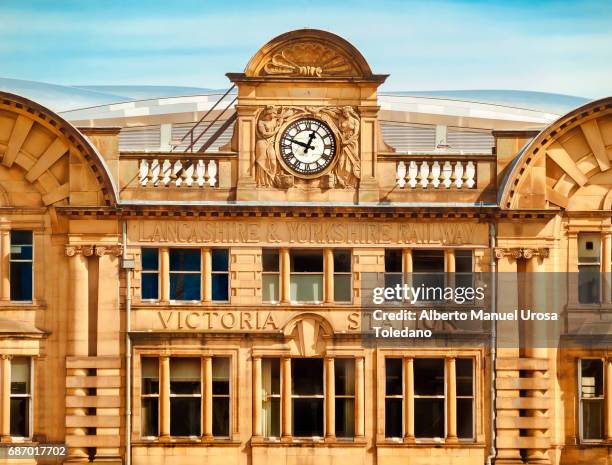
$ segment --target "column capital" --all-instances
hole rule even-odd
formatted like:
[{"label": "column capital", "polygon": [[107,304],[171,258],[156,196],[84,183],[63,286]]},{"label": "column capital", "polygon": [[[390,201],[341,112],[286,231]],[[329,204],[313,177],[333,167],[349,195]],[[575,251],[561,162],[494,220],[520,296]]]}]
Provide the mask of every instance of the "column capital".
[{"label": "column capital", "polygon": [[73,257],[80,254],[84,256],[92,256],[94,252],[94,245],[65,245],[65,254],[69,257]]},{"label": "column capital", "polygon": [[110,255],[118,257],[122,255],[123,251],[122,245],[95,245],[95,254],[99,257],[106,255]]},{"label": "column capital", "polygon": [[528,260],[534,257],[548,258],[550,255],[550,249],[546,247],[544,248],[505,248],[499,247],[495,249],[495,255],[496,259],[501,259],[506,257],[510,257],[518,260],[519,259],[523,258]]},{"label": "column capital", "polygon": [[0,354],[0,359],[3,360],[11,360],[13,357],[13,355],[9,354]]}]

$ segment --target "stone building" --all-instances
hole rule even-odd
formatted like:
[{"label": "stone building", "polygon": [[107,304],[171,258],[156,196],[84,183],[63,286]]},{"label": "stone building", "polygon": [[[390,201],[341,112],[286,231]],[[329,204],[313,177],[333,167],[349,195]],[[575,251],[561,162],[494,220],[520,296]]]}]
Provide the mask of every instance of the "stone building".
[{"label": "stone building", "polygon": [[[487,344],[374,348],[362,344],[360,310],[362,279],[366,273],[576,272],[590,275],[611,272],[612,98],[592,102],[554,120],[525,110],[516,118],[487,111],[429,116],[413,107],[381,107],[377,91],[387,76],[373,73],[362,54],[339,36],[307,28],[278,36],[258,50],[242,72],[227,75],[237,90],[222,97],[231,103],[200,112],[203,121],[156,151],[120,150],[121,135],[129,131],[128,116],[94,120],[73,115],[76,126],[32,100],[0,92],[0,438],[3,445],[67,443],[69,461],[146,464],[414,464],[609,463],[612,458],[612,355],[606,345],[588,348],[519,348]],[[594,279],[582,291],[571,291],[565,310],[598,315],[605,336],[612,295],[605,279]],[[405,151],[392,143],[410,136],[434,139],[431,149]],[[499,305],[510,307],[535,297],[522,288]],[[149,113],[147,122],[163,133],[172,118]],[[494,149],[486,154],[472,147],[484,139]],[[468,140],[465,151],[452,147]]]}]

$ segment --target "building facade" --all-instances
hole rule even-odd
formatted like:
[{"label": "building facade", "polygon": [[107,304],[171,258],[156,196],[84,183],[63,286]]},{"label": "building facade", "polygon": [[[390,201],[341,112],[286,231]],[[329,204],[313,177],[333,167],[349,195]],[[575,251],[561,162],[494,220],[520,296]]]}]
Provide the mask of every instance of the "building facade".
[{"label": "building facade", "polygon": [[[79,120],[80,128],[27,98],[0,93],[0,439],[4,445],[67,443],[68,461],[146,464],[336,464],[350,462],[362,464],[609,463],[612,459],[612,356],[608,346],[525,348],[480,343],[427,347],[409,344],[390,348],[366,346],[361,339],[362,280],[367,273],[564,273],[612,273],[612,98],[592,102],[552,121],[526,113],[520,123],[482,112],[448,121],[464,120],[465,129],[436,123],[432,150],[399,151],[390,140],[400,139],[387,118],[419,120],[422,116],[381,109],[377,91],[387,76],[374,74],[361,53],[343,39],[327,32],[305,29],[280,35],[259,49],[242,72],[227,75],[237,91],[224,96],[233,106],[213,108],[170,149],[154,151],[120,150],[120,128]],[[612,294],[605,278],[571,291],[565,310],[598,316],[605,336]],[[490,138],[493,151],[453,150],[466,134]],[[500,306],[511,308],[536,298],[522,287]],[[488,118],[487,132],[472,129]],[[227,139],[212,152],[211,147],[225,133]],[[164,127],[164,116],[150,116]],[[202,138],[202,127],[213,128]]]}]

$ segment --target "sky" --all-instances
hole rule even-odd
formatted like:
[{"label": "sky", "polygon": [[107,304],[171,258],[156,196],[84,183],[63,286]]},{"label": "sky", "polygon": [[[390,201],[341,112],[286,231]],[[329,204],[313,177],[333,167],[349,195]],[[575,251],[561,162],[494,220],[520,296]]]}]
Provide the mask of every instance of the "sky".
[{"label": "sky", "polygon": [[164,85],[221,88],[230,87],[225,72],[240,72],[259,47],[278,34],[302,27],[324,29],[342,36],[358,48],[376,73],[389,74],[384,90],[512,89],[551,92],[593,98],[612,96],[612,0],[583,1],[406,1],[378,0],[347,2],[312,0],[221,1],[193,0],[94,0],[66,1],[0,0],[0,77],[40,81],[65,85]]}]

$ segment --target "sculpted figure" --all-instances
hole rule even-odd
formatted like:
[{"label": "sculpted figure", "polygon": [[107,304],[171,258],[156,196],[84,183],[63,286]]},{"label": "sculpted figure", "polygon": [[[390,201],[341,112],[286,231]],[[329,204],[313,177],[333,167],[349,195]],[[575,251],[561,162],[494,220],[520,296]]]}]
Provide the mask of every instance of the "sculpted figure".
[{"label": "sculpted figure", "polygon": [[257,123],[257,140],[255,148],[255,178],[257,187],[269,187],[274,186],[276,182],[277,166],[276,153],[274,145],[274,137],[282,124],[291,111],[285,110],[272,106],[267,106],[260,116]]},{"label": "sculpted figure", "polygon": [[358,148],[359,126],[359,117],[351,107],[347,106],[342,108],[338,120],[338,125],[341,149],[338,155],[338,161],[335,170],[338,183],[345,188],[356,188],[359,182],[360,176],[360,162]]}]

